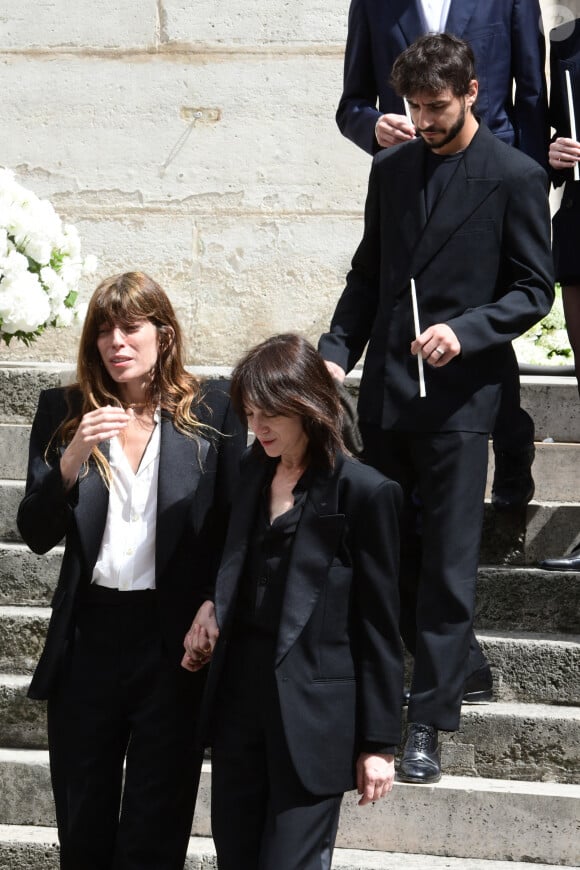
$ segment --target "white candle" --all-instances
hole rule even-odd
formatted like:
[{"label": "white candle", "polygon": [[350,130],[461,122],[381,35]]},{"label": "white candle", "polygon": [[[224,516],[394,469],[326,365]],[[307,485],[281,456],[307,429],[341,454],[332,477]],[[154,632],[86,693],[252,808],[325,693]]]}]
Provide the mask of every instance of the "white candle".
[{"label": "white candle", "polygon": [[[418,306],[415,281],[412,277],[410,281],[411,287],[411,295],[413,315],[415,334],[415,338],[417,339],[421,333],[419,321]],[[419,393],[420,397],[426,397],[426,390],[423,365],[423,359],[420,351],[417,356],[418,364],[419,386]]]},{"label": "white candle", "polygon": [[[576,124],[570,71],[566,68],[565,74],[567,93],[568,105],[570,124],[570,133],[573,140],[577,141]],[[577,161],[574,165],[573,173],[574,181],[580,181],[580,169]]]}]

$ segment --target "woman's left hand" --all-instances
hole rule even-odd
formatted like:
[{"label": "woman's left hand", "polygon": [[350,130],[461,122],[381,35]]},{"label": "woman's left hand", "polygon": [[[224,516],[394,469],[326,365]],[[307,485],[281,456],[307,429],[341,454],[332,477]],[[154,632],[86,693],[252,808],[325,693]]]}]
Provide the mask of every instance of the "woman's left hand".
[{"label": "woman's left hand", "polygon": [[395,772],[393,755],[362,753],[358,757],[356,766],[357,790],[362,797],[358,802],[359,807],[378,800],[392,790]]},{"label": "woman's left hand", "polygon": [[219,629],[217,624],[213,602],[208,600],[201,605],[188,632],[185,637],[184,642],[185,653],[181,663],[182,667],[193,672],[198,671],[209,662],[219,635]]}]

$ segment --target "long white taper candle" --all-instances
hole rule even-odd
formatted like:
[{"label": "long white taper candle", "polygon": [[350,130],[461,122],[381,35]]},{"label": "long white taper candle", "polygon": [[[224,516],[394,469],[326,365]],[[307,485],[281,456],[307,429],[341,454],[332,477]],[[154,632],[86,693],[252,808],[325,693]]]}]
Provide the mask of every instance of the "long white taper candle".
[{"label": "long white taper candle", "polygon": [[[573,99],[572,83],[571,80],[570,72],[567,68],[565,74],[567,94],[570,125],[570,133],[573,140],[577,141],[576,123]],[[574,181],[580,181],[580,168],[578,162],[576,162],[573,171],[573,175]]]},{"label": "long white taper candle", "polygon": [[[418,338],[421,332],[420,329],[418,307],[415,279],[411,278],[410,280],[411,290],[411,295],[413,315],[415,334],[415,338]],[[426,389],[424,376],[423,361],[421,351],[417,356],[418,363],[419,385],[419,393],[420,397],[426,397]]]}]

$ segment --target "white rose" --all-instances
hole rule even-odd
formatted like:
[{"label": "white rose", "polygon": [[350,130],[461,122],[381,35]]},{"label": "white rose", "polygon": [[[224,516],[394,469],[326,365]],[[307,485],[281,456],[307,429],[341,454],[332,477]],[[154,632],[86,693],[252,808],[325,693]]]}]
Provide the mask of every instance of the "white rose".
[{"label": "white rose", "polygon": [[5,271],[8,275],[16,275],[28,272],[28,261],[26,257],[13,248],[3,260],[3,264]]},{"label": "white rose", "polygon": [[51,242],[42,236],[38,235],[34,235],[27,238],[24,248],[26,255],[41,265],[45,265],[49,263],[51,258],[53,248]]},{"label": "white rose", "polygon": [[55,323],[56,327],[67,327],[71,326],[75,319],[75,314],[74,310],[63,305],[61,305],[56,314]]},{"label": "white rose", "polygon": [[48,297],[42,288],[36,276],[27,272],[18,275],[12,280],[4,279],[0,285],[0,317],[2,321],[2,331],[11,334],[20,331],[28,333],[33,332],[47,321],[50,316],[50,306]]}]

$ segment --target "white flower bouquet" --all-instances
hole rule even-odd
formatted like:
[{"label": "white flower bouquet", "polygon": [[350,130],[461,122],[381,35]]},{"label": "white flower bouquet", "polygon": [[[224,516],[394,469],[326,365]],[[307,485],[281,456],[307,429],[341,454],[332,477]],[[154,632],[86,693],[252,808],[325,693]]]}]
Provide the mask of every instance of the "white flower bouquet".
[{"label": "white flower bouquet", "polygon": [[556,294],[554,304],[548,315],[529,330],[513,342],[518,362],[530,365],[560,366],[564,365],[569,366],[573,364],[573,357],[566,328],[560,287],[556,284]]},{"label": "white flower bouquet", "polygon": [[85,307],[78,304],[78,286],[81,276],[96,270],[96,259],[92,256],[81,259],[81,245],[76,227],[63,223],[50,202],[41,199],[18,183],[9,169],[0,169],[0,337],[7,345],[14,337],[29,346],[48,326],[68,326],[83,319]]}]

